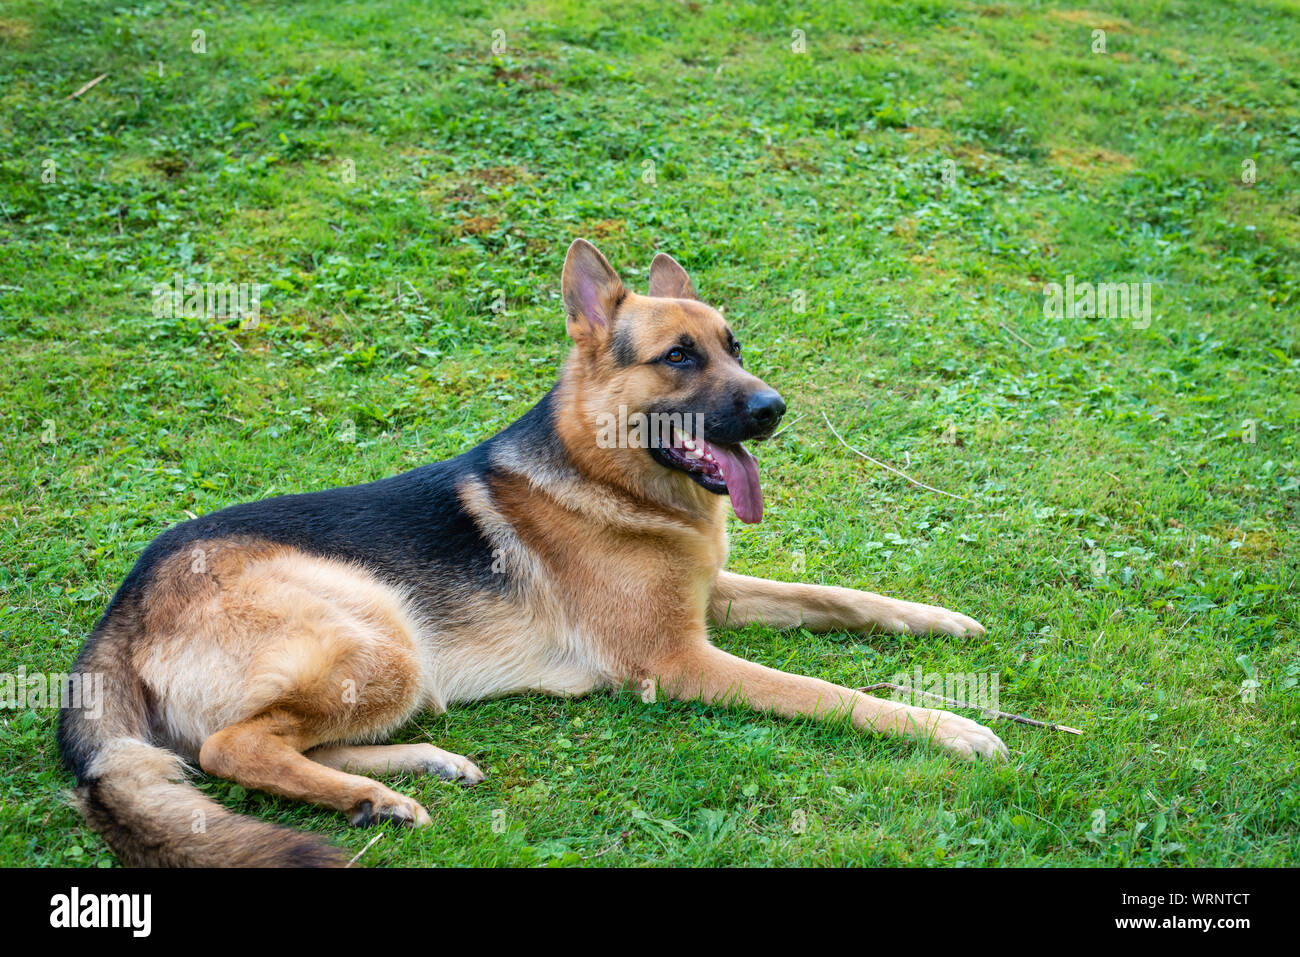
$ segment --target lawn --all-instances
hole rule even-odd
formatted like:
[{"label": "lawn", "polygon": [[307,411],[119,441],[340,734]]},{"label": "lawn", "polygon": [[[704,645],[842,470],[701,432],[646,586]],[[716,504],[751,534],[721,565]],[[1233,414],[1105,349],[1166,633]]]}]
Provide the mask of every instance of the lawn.
[{"label": "lawn", "polygon": [[[470,791],[429,778],[398,781],[431,812],[433,828],[384,833],[361,859],[371,865],[1284,865],[1300,851],[1300,657],[1296,591],[1300,486],[1300,11],[1295,3],[1121,2],[1084,10],[1047,4],[640,2],[609,9],[576,3],[200,3],[12,0],[0,12],[0,423],[0,674],[64,672],[142,547],[169,524],[240,501],[375,479],[462,451],[519,416],[550,387],[566,349],[558,276],[568,242],[587,236],[641,290],[655,250],[672,253],[743,338],[749,366],[787,398],[787,428],[758,450],[769,510],[760,526],[732,525],[732,569],[771,577],[848,585],[959,609],[987,625],[984,639],[822,635],[755,627],[719,631],[717,644],[764,663],[858,687],[915,671],[996,675],[1002,710],[1082,729],[1080,736],[995,720],[1012,760],[972,764],[844,728],[606,693],[579,700],[518,697],[424,715],[401,735],[472,756],[488,779]],[[0,864],[109,866],[115,859],[68,805],[50,708],[0,710]],[[201,788],[234,809],[319,833],[356,853],[375,835],[342,819],[199,775]],[[167,315],[151,293],[176,281],[261,284],[257,322]],[[1050,308],[1046,286],[1135,282],[1149,315]],[[847,450],[845,442],[946,495],[917,486]]]}]

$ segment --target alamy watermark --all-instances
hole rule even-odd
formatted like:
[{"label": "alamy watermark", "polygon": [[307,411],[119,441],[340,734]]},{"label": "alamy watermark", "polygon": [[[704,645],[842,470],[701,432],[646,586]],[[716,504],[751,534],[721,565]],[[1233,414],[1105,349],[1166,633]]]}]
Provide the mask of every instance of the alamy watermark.
[{"label": "alamy watermark", "polygon": [[704,413],[696,413],[628,412],[626,405],[620,405],[616,416],[613,412],[601,412],[596,416],[597,444],[600,448],[685,448],[700,455],[704,454],[701,445],[704,429]]},{"label": "alamy watermark", "polygon": [[242,328],[255,327],[260,320],[261,286],[257,283],[211,282],[186,281],[180,274],[175,274],[171,283],[159,282],[152,287],[153,315],[158,318],[223,319],[238,319]]},{"label": "alamy watermark", "polygon": [[49,921],[51,927],[68,929],[83,928],[122,928],[131,930],[134,938],[150,937],[152,898],[149,893],[81,893],[79,886],[72,886],[68,894],[56,894],[50,898],[51,911]]},{"label": "alamy watermark", "polygon": [[893,677],[892,684],[900,686],[893,691],[892,700],[918,707],[936,707],[938,697],[949,699],[945,706],[976,708],[986,712],[999,711],[999,675],[995,673],[954,673],[926,672],[917,665],[911,674],[901,672]]},{"label": "alamy watermark", "polygon": [[24,666],[19,666],[16,673],[0,673],[0,709],[25,709],[66,708],[85,711],[88,718],[97,719],[103,715],[104,687],[103,673],[56,673],[52,674],[38,673],[28,674]]},{"label": "alamy watermark", "polygon": [[1135,328],[1145,329],[1150,326],[1153,297],[1153,284],[1149,282],[1097,283],[1086,282],[1076,283],[1074,275],[1068,275],[1064,285],[1051,281],[1044,286],[1044,317],[1049,319],[1072,318],[1098,318],[1132,320]]}]

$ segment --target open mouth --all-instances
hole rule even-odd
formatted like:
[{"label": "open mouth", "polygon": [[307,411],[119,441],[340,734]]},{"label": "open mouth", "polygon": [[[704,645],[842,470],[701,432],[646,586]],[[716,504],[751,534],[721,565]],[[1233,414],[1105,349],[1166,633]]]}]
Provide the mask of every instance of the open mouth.
[{"label": "open mouth", "polygon": [[651,454],[661,465],[686,473],[698,484],[714,494],[728,494],[737,517],[750,524],[761,522],[763,511],[763,499],[756,460],[743,445],[710,442],[700,437],[693,437],[673,428],[671,446],[651,448]]}]

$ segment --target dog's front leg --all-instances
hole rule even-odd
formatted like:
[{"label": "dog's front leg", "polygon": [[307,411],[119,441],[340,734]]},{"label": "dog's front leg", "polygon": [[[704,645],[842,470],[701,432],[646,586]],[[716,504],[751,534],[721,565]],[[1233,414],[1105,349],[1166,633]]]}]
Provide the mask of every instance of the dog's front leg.
[{"label": "dog's front leg", "polygon": [[838,587],[779,582],[720,571],[715,580],[710,602],[710,617],[719,626],[761,623],[780,628],[803,626],[815,631],[848,630],[858,631],[875,630],[892,633],[937,634],[981,637],[986,631],[977,621],[965,615],[940,607],[898,600],[867,592]]},{"label": "dog's front leg", "polygon": [[849,716],[856,728],[881,734],[907,736],[936,743],[967,759],[982,757],[1006,757],[1006,747],[991,730],[971,720],[949,712],[910,706],[874,697],[818,679],[786,673],[732,656],[701,639],[698,643],[667,658],[652,669],[658,689],[669,697],[723,704],[742,704],[755,709],[790,717],[804,716],[822,719]]}]

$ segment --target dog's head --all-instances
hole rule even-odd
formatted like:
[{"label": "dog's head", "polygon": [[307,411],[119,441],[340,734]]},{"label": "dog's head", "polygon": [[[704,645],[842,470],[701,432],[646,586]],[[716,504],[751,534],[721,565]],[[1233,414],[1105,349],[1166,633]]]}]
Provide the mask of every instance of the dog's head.
[{"label": "dog's head", "polygon": [[606,468],[622,469],[644,488],[684,492],[693,484],[716,495],[727,494],[739,519],[751,523],[762,520],[763,502],[756,461],[742,443],[771,437],[787,407],[779,394],[744,368],[741,345],[721,313],[700,301],[684,269],[668,255],[658,254],[651,265],[648,296],[630,292],[598,249],[582,239],[570,246],[563,269],[562,288],[568,331],[576,345],[569,372],[577,382],[579,416],[592,431],[590,442],[605,452]]}]

